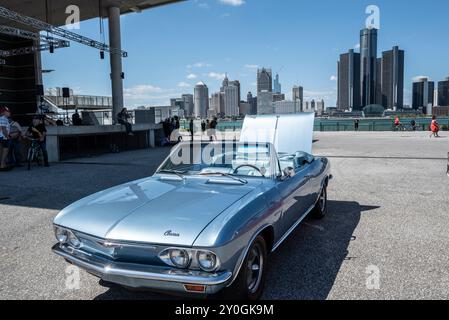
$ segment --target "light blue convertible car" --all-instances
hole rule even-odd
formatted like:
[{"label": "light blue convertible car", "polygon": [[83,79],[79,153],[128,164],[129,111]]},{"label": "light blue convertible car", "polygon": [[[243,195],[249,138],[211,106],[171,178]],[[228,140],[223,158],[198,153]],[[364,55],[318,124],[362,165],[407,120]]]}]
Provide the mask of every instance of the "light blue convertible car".
[{"label": "light blue convertible car", "polygon": [[297,116],[284,116],[246,117],[239,142],[185,143],[178,144],[153,176],[119,186],[94,194],[71,205],[60,212],[54,220],[54,229],[58,243],[53,247],[53,251],[71,263],[106,281],[132,288],[141,288],[200,296],[230,292],[232,298],[257,299],[262,295],[269,256],[309,213],[319,219],[325,217],[327,205],[327,186],[331,177],[329,161],[325,158],[315,158],[311,153],[314,115],[305,114]]}]

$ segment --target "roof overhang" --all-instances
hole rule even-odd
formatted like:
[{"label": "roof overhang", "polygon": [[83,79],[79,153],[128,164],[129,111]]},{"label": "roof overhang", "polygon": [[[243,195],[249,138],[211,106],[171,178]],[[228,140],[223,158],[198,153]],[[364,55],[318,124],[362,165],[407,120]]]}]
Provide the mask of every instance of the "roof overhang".
[{"label": "roof overhang", "polygon": [[[0,0],[0,6],[7,8],[23,15],[28,16],[47,22],[56,26],[60,26],[65,25],[67,17],[70,15],[66,13],[67,6],[74,5],[80,7],[80,20],[83,21],[101,16],[107,18],[107,11],[109,7],[119,7],[122,14],[133,12],[138,12],[160,6],[186,0]],[[7,19],[0,18],[0,24],[5,25],[26,28],[25,26],[17,24]]]}]

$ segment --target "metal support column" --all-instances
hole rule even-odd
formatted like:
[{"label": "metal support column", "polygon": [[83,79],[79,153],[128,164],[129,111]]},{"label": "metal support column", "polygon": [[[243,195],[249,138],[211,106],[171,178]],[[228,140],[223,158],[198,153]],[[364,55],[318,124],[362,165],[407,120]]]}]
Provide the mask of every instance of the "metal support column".
[{"label": "metal support column", "polygon": [[[124,105],[123,91],[122,64],[122,56],[118,54],[110,54],[111,73],[112,91],[112,99],[113,109],[112,107],[113,122],[115,125],[117,118],[117,114],[120,112]],[[117,50],[121,50],[121,37],[120,14],[120,9],[117,7],[111,7],[108,9],[109,23],[109,41],[110,47],[114,48]]]}]

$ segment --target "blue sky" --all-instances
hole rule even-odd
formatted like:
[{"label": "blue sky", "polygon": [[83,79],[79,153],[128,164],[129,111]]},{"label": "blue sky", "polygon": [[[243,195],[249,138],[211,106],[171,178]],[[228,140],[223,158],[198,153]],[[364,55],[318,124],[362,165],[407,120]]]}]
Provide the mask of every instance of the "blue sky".
[{"label": "blue sky", "polygon": [[[256,66],[272,67],[274,73],[279,70],[283,90],[290,98],[292,85],[302,84],[307,99],[324,99],[328,107],[336,104],[336,65],[339,55],[358,44],[360,29],[364,27],[367,16],[364,11],[368,5],[374,4],[380,8],[379,54],[395,45],[405,50],[405,102],[410,103],[412,78],[418,76],[425,75],[436,81],[440,80],[449,75],[449,41],[447,31],[449,27],[449,1],[445,0],[380,0],[376,1],[352,0],[190,0],[185,2],[122,16],[122,28],[123,48],[130,54],[124,61],[125,83],[125,102],[128,106],[151,105],[168,105],[170,97],[176,97],[184,93],[193,93],[193,86],[199,81],[205,82],[212,93],[218,90],[224,73],[228,73],[230,79],[241,80],[243,97],[249,91],[256,92]],[[70,49],[59,49],[53,54],[43,53],[43,68],[56,70],[43,76],[46,88],[69,86],[79,94],[110,95],[109,59],[100,60],[98,51],[72,43]],[[75,32],[100,40],[99,19],[81,22],[81,29]]]}]

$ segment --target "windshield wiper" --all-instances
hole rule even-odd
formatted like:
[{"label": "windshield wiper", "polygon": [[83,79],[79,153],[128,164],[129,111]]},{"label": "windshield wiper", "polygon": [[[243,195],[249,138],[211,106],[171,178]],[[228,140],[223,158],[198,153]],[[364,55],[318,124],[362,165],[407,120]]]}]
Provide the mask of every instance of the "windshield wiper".
[{"label": "windshield wiper", "polygon": [[182,171],[170,169],[164,169],[159,171],[156,173],[161,173],[174,174],[178,176],[179,177],[184,180],[184,174],[188,172],[186,171]]},{"label": "windshield wiper", "polygon": [[200,173],[199,175],[207,176],[210,175],[217,175],[230,178],[243,184],[247,184],[248,182],[247,180],[240,178],[236,177],[231,174],[220,172],[206,172],[204,173]]}]

